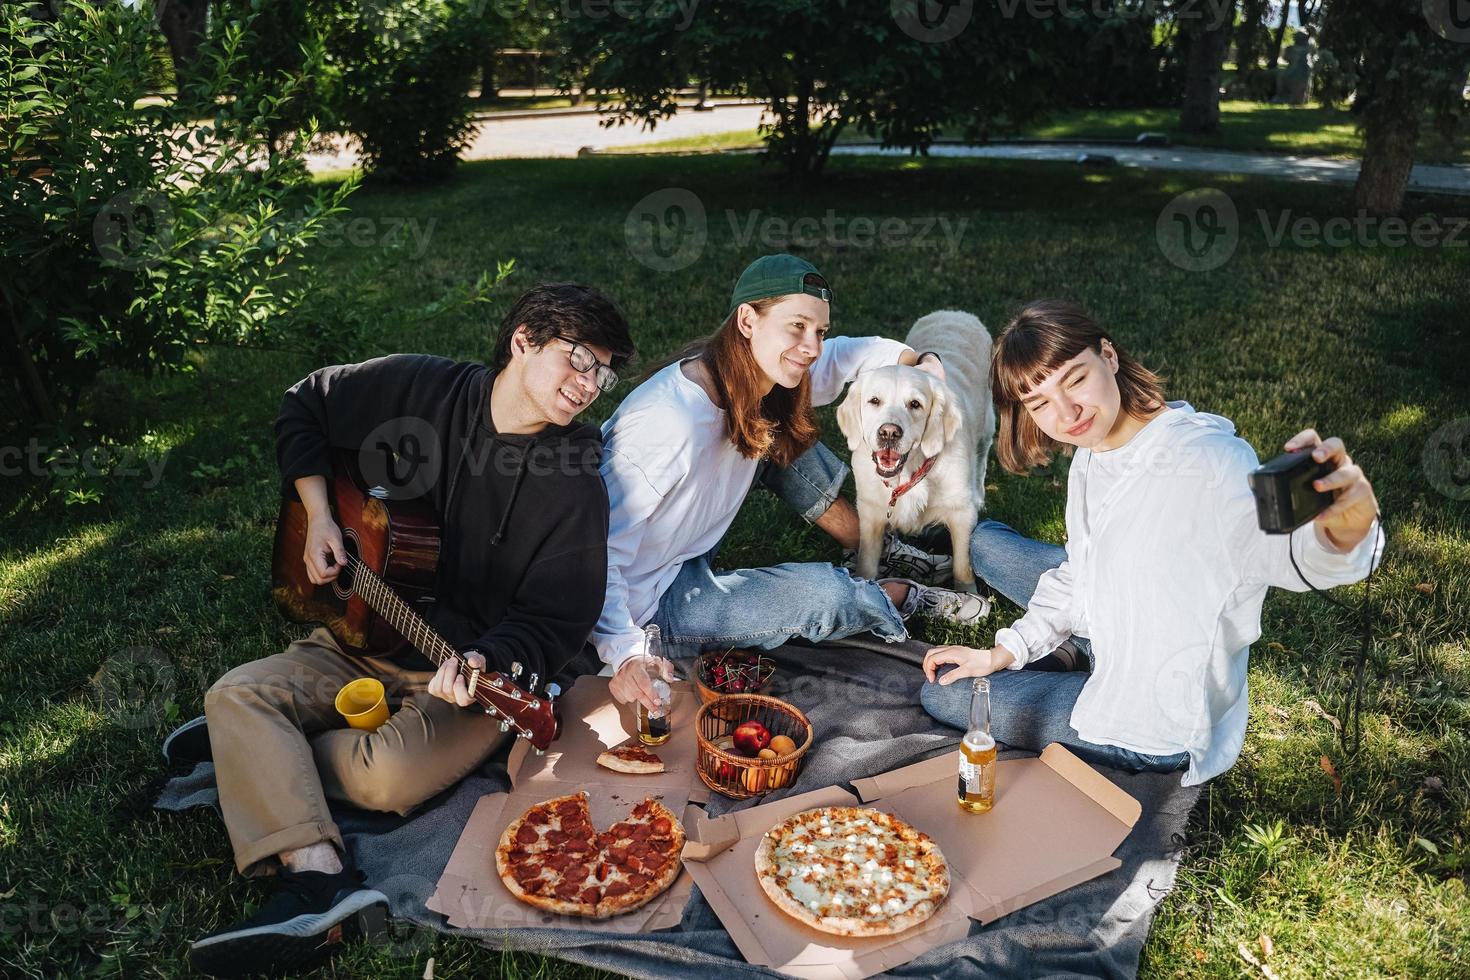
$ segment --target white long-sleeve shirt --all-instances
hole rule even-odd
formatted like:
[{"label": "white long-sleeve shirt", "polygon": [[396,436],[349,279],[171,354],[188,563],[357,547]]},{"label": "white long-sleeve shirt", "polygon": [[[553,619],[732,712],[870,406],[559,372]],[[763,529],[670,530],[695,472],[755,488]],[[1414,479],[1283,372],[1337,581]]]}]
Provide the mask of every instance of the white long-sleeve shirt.
[{"label": "white long-sleeve shirt", "polygon": [[1100,453],[1077,449],[1069,471],[1066,511],[1067,559],[1041,576],[1025,615],[994,638],[1019,658],[1012,669],[1045,656],[1071,634],[1090,639],[1095,664],[1069,720],[1082,739],[1153,755],[1190,754],[1184,785],[1201,783],[1231,768],[1242,749],[1248,712],[1247,661],[1250,644],[1259,638],[1262,606],[1268,586],[1308,591],[1292,566],[1291,554],[1310,583],[1322,589],[1356,582],[1368,575],[1375,548],[1381,558],[1383,534],[1378,526],[1351,552],[1336,551],[1309,522],[1288,536],[1260,532],[1247,475],[1260,465],[1255,451],[1235,434],[1231,421],[1174,401],[1121,448]]},{"label": "white long-sleeve shirt", "polygon": [[[591,637],[602,660],[616,670],[625,660],[644,651],[643,625],[654,619],[659,601],[686,561],[710,552],[724,537],[754,481],[758,460],[742,457],[727,434],[725,414],[677,363],[667,366],[629,394],[603,426],[604,450],[601,472],[608,490],[610,509],[607,590],[603,611]],[[810,367],[813,405],[835,402],[847,384],[862,371],[896,363],[908,346],[889,339],[839,337],[825,340],[819,359]]]}]

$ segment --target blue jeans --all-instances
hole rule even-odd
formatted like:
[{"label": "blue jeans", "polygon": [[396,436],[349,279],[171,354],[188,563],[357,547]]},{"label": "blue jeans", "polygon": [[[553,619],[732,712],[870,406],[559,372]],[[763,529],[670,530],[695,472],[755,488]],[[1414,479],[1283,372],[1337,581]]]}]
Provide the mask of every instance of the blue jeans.
[{"label": "blue jeans", "polygon": [[[821,562],[785,563],[773,567],[716,572],[711,564],[718,549],[686,562],[661,598],[654,618],[672,655],[687,656],[709,648],[732,647],[772,649],[797,636],[813,642],[840,638],[869,631],[892,643],[908,638],[901,616],[882,588],[873,582],[853,578],[845,569]],[[810,523],[819,518],[835,501],[847,474],[847,466],[820,442],[786,468],[762,463],[755,482],[769,489]]]},{"label": "blue jeans", "polygon": [[[1038,752],[1047,745],[1057,741],[1090,763],[1126,770],[1168,772],[1187,768],[1188,754],[1148,755],[1123,748],[1087,742],[1070,725],[1071,710],[1091,674],[1080,672],[1052,672],[1024,670],[1001,670],[991,674],[991,731],[997,741],[1011,747]],[[1028,539],[1001,522],[982,520],[971,538],[971,553],[976,575],[1017,605],[1026,608],[1042,573],[1060,564],[1066,556],[1065,548]],[[948,686],[925,682],[920,697],[924,710],[943,723],[963,730],[968,727],[971,684],[965,679]],[[1085,638],[1073,637],[1074,644],[1091,660],[1092,652]]]}]

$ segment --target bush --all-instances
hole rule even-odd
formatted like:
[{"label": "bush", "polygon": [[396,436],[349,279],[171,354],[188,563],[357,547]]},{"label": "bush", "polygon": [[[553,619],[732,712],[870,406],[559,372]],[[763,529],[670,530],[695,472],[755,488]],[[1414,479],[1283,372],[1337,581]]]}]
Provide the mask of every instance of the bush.
[{"label": "bush", "polygon": [[335,28],[329,32],[328,48],[340,78],[337,105],[341,126],[358,140],[369,179],[383,182],[424,182],[443,178],[453,171],[459,154],[473,133],[469,87],[482,62],[489,33],[482,0],[360,0],[337,9]]},{"label": "bush", "polygon": [[74,406],[83,389],[104,366],[148,373],[184,366],[186,352],[201,345],[276,346],[292,334],[294,310],[311,289],[311,270],[302,253],[354,185],[306,192],[307,175],[298,153],[311,131],[299,132],[285,152],[272,152],[265,141],[279,104],[293,93],[274,78],[245,82],[238,75],[249,22],[222,22],[203,50],[200,76],[172,101],[138,103],[148,93],[153,71],[153,17],[150,9],[66,0],[52,21],[39,21],[14,4],[0,8],[0,113],[6,136],[0,144],[3,219],[0,223],[0,325],[0,395],[20,396],[23,414],[53,420],[58,398]]}]

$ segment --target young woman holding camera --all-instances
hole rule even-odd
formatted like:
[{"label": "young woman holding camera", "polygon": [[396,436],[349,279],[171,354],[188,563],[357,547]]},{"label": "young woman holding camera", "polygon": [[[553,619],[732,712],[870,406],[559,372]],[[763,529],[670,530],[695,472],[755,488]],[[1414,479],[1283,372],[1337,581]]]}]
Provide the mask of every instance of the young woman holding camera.
[{"label": "young woman holding camera", "polygon": [[1248,476],[1260,462],[1229,420],[1164,400],[1163,381],[1128,355],[1081,308],[1053,300],[1025,306],[995,342],[990,378],[1001,426],[995,447],[1003,467],[1021,476],[1070,446],[1065,547],[1030,540],[997,521],[981,521],[970,544],[976,574],[1027,611],[987,649],[937,646],[926,657],[922,704],[936,719],[966,728],[970,690],[959,679],[991,675],[992,733],[1009,746],[1037,750],[1055,741],[1097,764],[1134,770],[1187,771],[1183,784],[1199,784],[1231,768],[1240,751],[1247,725],[1247,652],[1260,633],[1261,610],[1268,585],[1297,591],[1354,583],[1370,573],[1383,543],[1374,490],[1339,438],[1322,439],[1309,428],[1287,440],[1285,451],[1312,449],[1314,459],[1336,464],[1314,487],[1333,494],[1333,504],[1288,536],[1261,532]]}]

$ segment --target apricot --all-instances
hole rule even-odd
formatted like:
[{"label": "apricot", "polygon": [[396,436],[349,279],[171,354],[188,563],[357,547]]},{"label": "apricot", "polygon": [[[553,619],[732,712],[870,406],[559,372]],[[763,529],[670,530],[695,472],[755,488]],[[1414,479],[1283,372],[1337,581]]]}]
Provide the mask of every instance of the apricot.
[{"label": "apricot", "polygon": [[797,747],[795,742],[789,737],[785,735],[775,735],[770,742],[768,748],[773,750],[776,756],[783,756],[795,752]]}]

